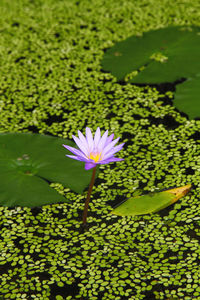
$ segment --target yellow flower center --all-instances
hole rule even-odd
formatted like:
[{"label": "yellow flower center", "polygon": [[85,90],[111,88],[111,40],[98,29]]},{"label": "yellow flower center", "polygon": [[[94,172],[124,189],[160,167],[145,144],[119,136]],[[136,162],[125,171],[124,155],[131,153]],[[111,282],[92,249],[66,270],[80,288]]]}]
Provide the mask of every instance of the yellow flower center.
[{"label": "yellow flower center", "polygon": [[97,161],[101,160],[101,153],[90,153],[89,158],[95,161],[95,162],[99,162]]}]

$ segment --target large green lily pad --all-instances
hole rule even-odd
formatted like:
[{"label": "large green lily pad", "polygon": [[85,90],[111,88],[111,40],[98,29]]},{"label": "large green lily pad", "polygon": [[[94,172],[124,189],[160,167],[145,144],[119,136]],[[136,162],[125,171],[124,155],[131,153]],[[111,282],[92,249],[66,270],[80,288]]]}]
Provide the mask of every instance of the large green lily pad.
[{"label": "large green lily pad", "polygon": [[[147,32],[140,37],[132,36],[125,40],[118,43],[106,51],[102,63],[103,69],[112,73],[119,81],[123,80],[131,83],[146,84],[157,84],[176,81],[183,78],[192,80],[196,80],[196,76],[199,72],[200,68],[200,27],[169,27]],[[197,96],[200,94],[200,84],[192,83],[187,85],[188,92],[186,93],[183,106],[180,99],[178,108],[188,114],[191,119],[193,116],[193,110],[195,106],[197,116],[200,116],[200,100],[198,105],[196,102]],[[175,95],[175,100],[179,95],[179,88]],[[187,101],[191,104],[186,107],[185,104]]]},{"label": "large green lily pad", "polygon": [[52,182],[60,183],[78,193],[82,193],[85,188],[89,185],[91,175],[91,171],[85,171],[83,163],[74,160],[66,157],[66,150],[62,145],[63,143],[74,147],[74,143],[68,140],[45,135],[22,133],[7,133],[3,134],[0,134],[0,205],[7,206],[26,206],[31,207],[60,202],[64,202],[68,201],[48,185]]}]

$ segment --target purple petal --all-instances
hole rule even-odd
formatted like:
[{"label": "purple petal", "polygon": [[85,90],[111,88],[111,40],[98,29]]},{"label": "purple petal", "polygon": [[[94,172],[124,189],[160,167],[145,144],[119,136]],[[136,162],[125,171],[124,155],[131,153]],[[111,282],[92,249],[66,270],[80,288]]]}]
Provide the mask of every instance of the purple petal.
[{"label": "purple petal", "polygon": [[122,148],[124,144],[125,143],[122,143],[117,146],[113,148],[108,152],[107,151],[106,155],[104,155],[103,159],[106,160],[104,159],[110,158],[114,154],[122,149]]},{"label": "purple petal", "polygon": [[80,140],[84,145],[88,145],[87,142],[86,138],[85,137],[81,132],[81,131],[78,130],[78,135]]},{"label": "purple petal", "polygon": [[79,150],[73,147],[66,145],[63,144],[64,147],[71,152],[76,155],[84,158],[87,159],[87,157],[83,154],[85,153],[83,153]]},{"label": "purple petal", "polygon": [[106,155],[107,152],[110,151],[119,140],[121,138],[118,138],[108,144],[103,150],[102,153],[103,158],[105,154]]},{"label": "purple petal", "polygon": [[87,159],[83,158],[84,157],[70,155],[66,155],[67,157],[80,161],[87,162]]},{"label": "purple petal", "polygon": [[105,160],[100,161],[99,164],[106,164],[112,162],[121,161],[125,160],[121,158],[117,158],[113,156],[114,157],[111,157]]},{"label": "purple petal", "polygon": [[96,151],[98,144],[100,140],[101,136],[100,128],[98,127],[95,133],[94,138],[94,147],[95,151]]},{"label": "purple petal", "polygon": [[85,163],[85,169],[88,170],[95,167],[96,165],[97,164],[89,163]]},{"label": "purple petal", "polygon": [[112,134],[108,137],[107,138],[105,145],[106,146],[113,140],[114,136],[114,134]]},{"label": "purple petal", "polygon": [[72,135],[73,138],[75,142],[83,153],[87,156],[89,155],[88,150],[88,145],[79,140],[76,136]]},{"label": "purple petal", "polygon": [[86,128],[86,137],[89,148],[89,152],[92,152],[94,147],[93,136],[92,137],[91,129],[87,127]]},{"label": "purple petal", "polygon": [[103,149],[105,145],[107,138],[108,134],[108,130],[107,129],[101,138],[98,144],[98,151],[99,153],[102,152]]}]

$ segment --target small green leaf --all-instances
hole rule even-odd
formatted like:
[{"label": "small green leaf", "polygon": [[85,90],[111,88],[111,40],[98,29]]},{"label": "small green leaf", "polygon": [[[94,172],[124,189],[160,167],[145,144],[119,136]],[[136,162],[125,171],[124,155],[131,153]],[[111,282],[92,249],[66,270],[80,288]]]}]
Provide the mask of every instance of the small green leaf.
[{"label": "small green leaf", "polygon": [[91,171],[86,171],[84,168],[84,163],[66,157],[66,150],[62,145],[63,143],[74,147],[74,143],[65,139],[45,135],[21,133],[8,133],[4,134],[0,134],[0,205],[7,206],[26,206],[31,207],[60,202],[65,202],[71,199],[67,200],[52,188],[48,184],[53,182],[60,183],[78,193],[82,193],[85,188],[89,185],[91,175]]},{"label": "small green leaf", "polygon": [[121,216],[132,216],[146,214],[156,212],[172,204],[182,197],[191,189],[191,185],[186,185],[186,186],[169,190],[161,192],[146,194],[148,195],[144,195],[133,197],[127,200],[120,205],[111,212],[113,214]]}]

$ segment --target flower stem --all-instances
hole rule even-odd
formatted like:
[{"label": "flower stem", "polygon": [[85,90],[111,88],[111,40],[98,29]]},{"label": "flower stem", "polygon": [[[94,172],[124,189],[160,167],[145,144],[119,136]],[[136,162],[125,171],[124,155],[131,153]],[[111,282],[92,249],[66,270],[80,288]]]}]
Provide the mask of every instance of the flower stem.
[{"label": "flower stem", "polygon": [[87,220],[87,215],[89,203],[90,198],[91,194],[95,179],[96,167],[96,165],[93,169],[93,171],[90,184],[89,187],[87,197],[85,203],[84,211],[83,212],[83,225],[85,225]]}]

